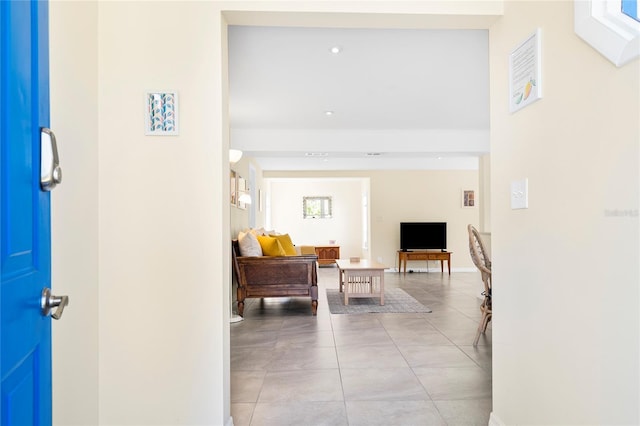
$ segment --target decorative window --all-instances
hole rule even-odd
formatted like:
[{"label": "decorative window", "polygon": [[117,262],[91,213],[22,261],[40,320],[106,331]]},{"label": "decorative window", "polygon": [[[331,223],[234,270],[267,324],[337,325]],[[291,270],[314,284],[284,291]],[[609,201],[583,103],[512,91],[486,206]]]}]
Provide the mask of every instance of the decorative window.
[{"label": "decorative window", "polygon": [[313,219],[332,218],[332,198],[329,196],[305,196],[303,199],[303,219]]}]

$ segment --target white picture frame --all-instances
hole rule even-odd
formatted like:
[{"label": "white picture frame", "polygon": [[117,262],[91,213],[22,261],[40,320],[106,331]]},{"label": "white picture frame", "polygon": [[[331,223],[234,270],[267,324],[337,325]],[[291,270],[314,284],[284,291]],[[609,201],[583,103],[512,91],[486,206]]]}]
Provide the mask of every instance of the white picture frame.
[{"label": "white picture frame", "polygon": [[241,201],[242,196],[247,193],[247,182],[245,178],[244,178],[238,174],[237,177],[237,206],[239,209],[246,210],[247,208],[247,203]]},{"label": "white picture frame", "polygon": [[174,136],[179,134],[178,127],[178,95],[177,91],[171,90],[160,90],[158,91],[149,91],[145,93],[145,135],[154,136]]},{"label": "white picture frame", "polygon": [[515,48],[511,52],[509,56],[509,102],[510,112],[513,113],[533,103],[542,98],[541,34],[540,28],[538,28]]},{"label": "white picture frame", "polygon": [[238,183],[237,174],[234,170],[230,170],[230,202],[232,206],[237,207],[238,203]]},{"label": "white picture frame", "polygon": [[461,191],[461,204],[462,208],[476,208],[477,206],[477,202],[476,191],[471,189],[464,189],[462,190]]}]

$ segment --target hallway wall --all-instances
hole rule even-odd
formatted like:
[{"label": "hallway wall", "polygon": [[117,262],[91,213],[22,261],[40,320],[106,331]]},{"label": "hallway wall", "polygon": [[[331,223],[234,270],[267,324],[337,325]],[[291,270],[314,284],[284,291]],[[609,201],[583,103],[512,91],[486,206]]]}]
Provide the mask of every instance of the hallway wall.
[{"label": "hallway wall", "polygon": [[[135,2],[101,2],[99,8],[99,85],[100,224],[99,229],[100,276],[99,305],[99,419],[103,425],[222,424],[229,416],[228,402],[229,236],[229,180],[228,139],[221,123],[227,111],[223,107],[224,67],[222,22],[214,2]],[[179,136],[146,136],[144,132],[145,92],[175,90],[179,96]]]},{"label": "hallway wall", "polygon": [[[639,424],[639,315],[639,174],[640,60],[618,69],[573,33],[573,2],[507,1],[504,17],[490,28],[491,72],[491,171],[494,320],[493,331],[493,423],[498,424]],[[512,115],[508,110],[508,54],[540,26],[541,30],[543,98]],[[524,178],[529,179],[529,209],[510,210],[510,181]],[[630,215],[616,215],[614,211],[627,211]]]},{"label": "hallway wall", "polygon": [[50,27],[50,72],[51,126],[56,135],[64,181],[51,193],[52,253],[52,288],[55,295],[69,295],[70,303],[60,321],[53,321],[52,328],[53,378],[53,424],[76,425],[94,425],[98,423],[98,302],[99,263],[98,248],[99,185],[98,174],[99,165],[98,152],[98,36],[96,31],[98,16],[98,2],[51,2],[49,7]]}]

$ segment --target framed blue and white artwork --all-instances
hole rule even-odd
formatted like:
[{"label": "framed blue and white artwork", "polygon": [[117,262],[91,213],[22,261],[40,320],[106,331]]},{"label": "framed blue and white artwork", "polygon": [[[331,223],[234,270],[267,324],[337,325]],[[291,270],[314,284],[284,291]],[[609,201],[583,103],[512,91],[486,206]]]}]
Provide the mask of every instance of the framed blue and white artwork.
[{"label": "framed blue and white artwork", "polygon": [[146,103],[145,118],[145,135],[158,135],[165,136],[178,135],[178,95],[176,91],[155,91],[151,92],[147,92],[145,96]]}]

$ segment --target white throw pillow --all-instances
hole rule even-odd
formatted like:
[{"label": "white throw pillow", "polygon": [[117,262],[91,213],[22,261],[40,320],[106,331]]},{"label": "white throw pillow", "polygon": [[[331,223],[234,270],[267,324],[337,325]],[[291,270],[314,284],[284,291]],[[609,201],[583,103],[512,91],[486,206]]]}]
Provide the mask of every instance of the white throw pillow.
[{"label": "white throw pillow", "polygon": [[251,229],[250,231],[254,236],[263,235],[267,235],[265,232],[264,228],[260,228],[256,229]]},{"label": "white throw pillow", "polygon": [[258,257],[263,255],[261,246],[256,236],[249,232],[245,233],[240,231],[238,239],[240,252],[241,256],[246,257]]}]

